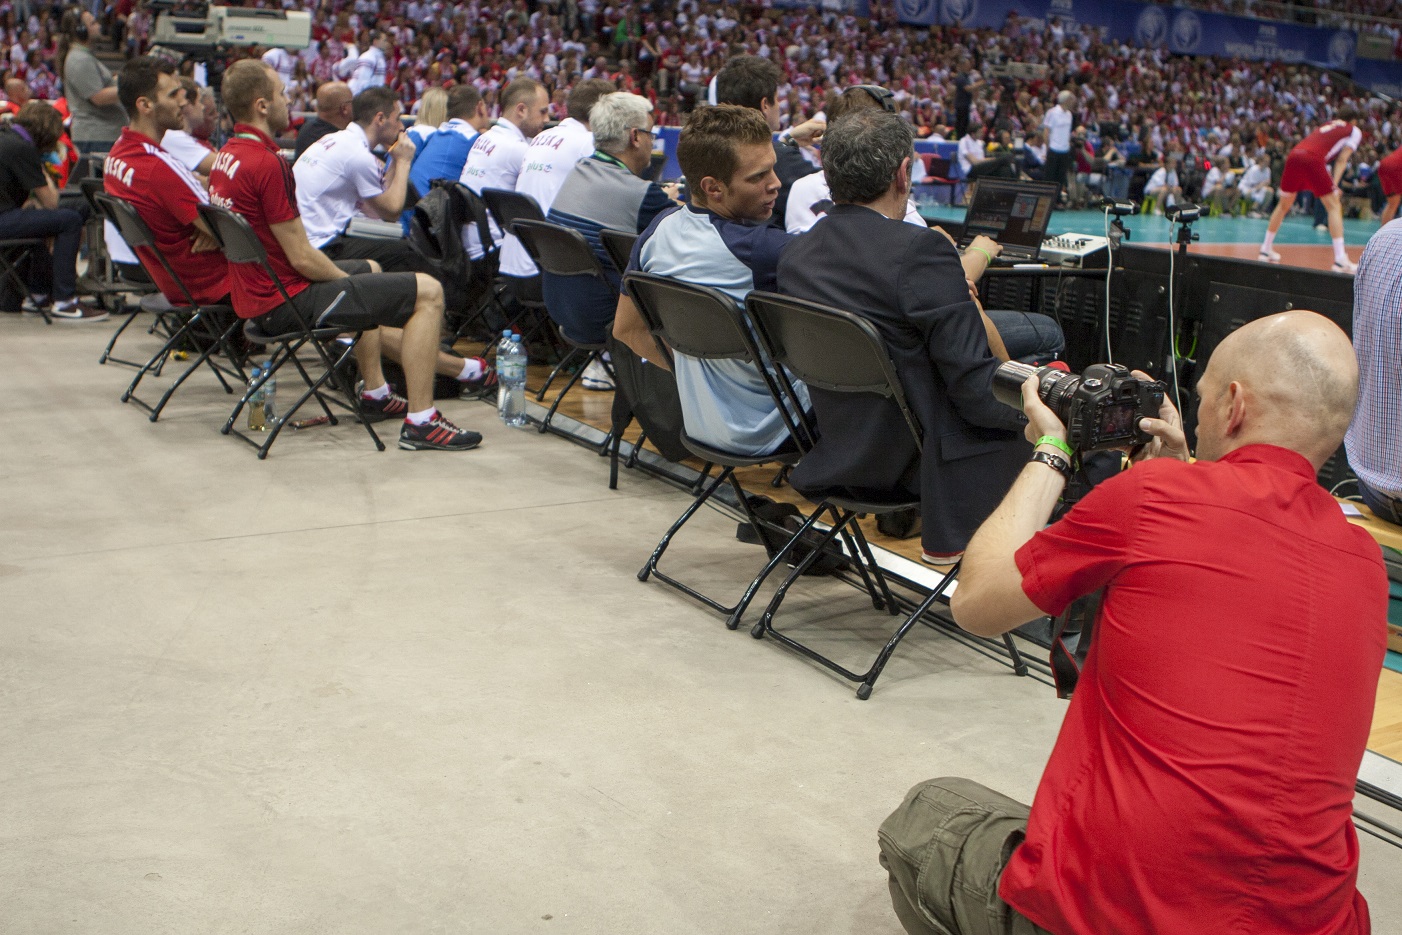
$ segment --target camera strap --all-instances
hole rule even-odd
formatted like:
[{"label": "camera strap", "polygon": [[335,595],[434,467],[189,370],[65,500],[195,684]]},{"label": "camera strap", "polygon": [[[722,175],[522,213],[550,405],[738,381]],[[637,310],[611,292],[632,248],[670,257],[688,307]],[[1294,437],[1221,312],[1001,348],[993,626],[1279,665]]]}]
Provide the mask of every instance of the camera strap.
[{"label": "camera strap", "polygon": [[1094,625],[1102,601],[1103,591],[1097,591],[1076,599],[1053,622],[1049,663],[1055,682],[1058,697],[1064,699],[1071,697],[1077,684],[1093,639]]}]

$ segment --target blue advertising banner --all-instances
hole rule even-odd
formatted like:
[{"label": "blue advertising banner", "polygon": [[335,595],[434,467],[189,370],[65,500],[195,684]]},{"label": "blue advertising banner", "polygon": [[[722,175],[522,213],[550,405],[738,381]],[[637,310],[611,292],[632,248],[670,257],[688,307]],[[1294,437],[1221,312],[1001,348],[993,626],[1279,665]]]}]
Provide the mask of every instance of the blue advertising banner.
[{"label": "blue advertising banner", "polygon": [[772,0],[772,6],[781,9],[813,9],[822,11],[853,15],[863,18],[870,18],[870,7],[869,0]]},{"label": "blue advertising banner", "polygon": [[1143,46],[1160,47],[1177,54],[1207,55],[1308,64],[1345,71],[1353,70],[1357,36],[1353,31],[1290,24],[1124,0],[895,0],[899,21],[911,25],[959,25],[972,28],[1002,28],[1010,12],[1020,17],[1044,22],[1050,18],[1103,28],[1110,37]]},{"label": "blue advertising banner", "polygon": [[1354,80],[1375,93],[1386,95],[1393,98],[1402,98],[1402,62],[1360,59],[1356,62],[1353,74]]}]

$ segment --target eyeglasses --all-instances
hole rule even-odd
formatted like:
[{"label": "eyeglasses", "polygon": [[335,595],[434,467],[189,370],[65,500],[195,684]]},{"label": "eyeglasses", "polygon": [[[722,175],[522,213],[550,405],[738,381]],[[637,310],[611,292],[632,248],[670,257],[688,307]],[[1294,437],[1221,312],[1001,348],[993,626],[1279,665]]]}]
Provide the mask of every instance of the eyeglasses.
[{"label": "eyeglasses", "polygon": [[886,112],[895,112],[894,93],[890,90],[881,86],[863,84],[854,86],[851,90],[862,91],[868,95]]}]

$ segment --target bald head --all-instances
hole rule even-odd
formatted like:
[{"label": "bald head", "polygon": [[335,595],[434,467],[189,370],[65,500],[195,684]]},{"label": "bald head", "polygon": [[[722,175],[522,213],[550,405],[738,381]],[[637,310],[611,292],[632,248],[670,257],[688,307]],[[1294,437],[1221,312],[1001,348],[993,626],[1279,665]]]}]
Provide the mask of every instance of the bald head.
[{"label": "bald head", "polygon": [[21,106],[29,101],[31,96],[28,85],[22,80],[15,78],[5,80],[4,91],[7,99],[14,104]]},{"label": "bald head", "polygon": [[1198,457],[1212,461],[1245,444],[1269,443],[1299,452],[1318,469],[1337,450],[1349,425],[1357,399],[1358,375],[1356,358],[1350,340],[1337,325],[1317,313],[1301,310],[1281,313],[1253,321],[1229,335],[1214,352],[1199,385]]},{"label": "bald head", "polygon": [[343,130],[351,122],[353,93],[345,82],[333,81],[322,84],[318,89],[316,95],[316,113],[321,118]]}]

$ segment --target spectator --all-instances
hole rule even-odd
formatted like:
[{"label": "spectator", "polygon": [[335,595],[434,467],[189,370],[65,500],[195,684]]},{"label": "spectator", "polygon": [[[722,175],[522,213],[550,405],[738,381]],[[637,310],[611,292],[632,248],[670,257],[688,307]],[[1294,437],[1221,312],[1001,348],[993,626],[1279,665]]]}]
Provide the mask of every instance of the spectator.
[{"label": "spectator", "polygon": [[[550,314],[567,337],[579,343],[602,344],[607,340],[618,302],[620,281],[599,236],[602,229],[643,233],[660,212],[675,203],[659,185],[643,177],[650,165],[652,149],[652,107],[645,97],[618,91],[598,98],[588,117],[597,150],[576,165],[565,178],[548,214],[549,221],[579,231],[590,243],[609,281],[605,284],[589,277],[559,277],[542,274],[544,299]],[[608,375],[596,373],[585,378],[597,381]]]},{"label": "spectator", "polygon": [[891,492],[921,501],[923,559],[936,565],[956,562],[975,529],[995,507],[1030,453],[1020,436],[1023,418],[991,395],[993,372],[1009,355],[1043,361],[1061,350],[1060,328],[1047,316],[1005,312],[1006,337],[973,298],[958,251],[943,233],[903,223],[910,192],[908,166],[914,157],[912,129],[896,115],[866,109],[845,113],[825,134],[825,169],[835,202],[829,217],[786,249],[778,268],[778,287],[786,293],[858,314],[871,321],[886,340],[907,397],[928,439],[922,455],[905,429],[899,409],[887,401],[811,389],[822,438],[790,477],[796,489],[812,499],[834,494],[861,498],[863,491]]},{"label": "spectator", "polygon": [[[595,152],[595,144],[590,125],[590,111],[594,104],[604,96],[616,90],[612,82],[602,79],[587,79],[578,83],[571,91],[567,101],[567,118],[556,126],[537,134],[529,143],[515,186],[516,192],[533,197],[543,213],[548,213],[556,194],[575,165]],[[500,268],[503,275],[523,280],[536,276],[538,270],[517,238],[508,235],[502,246]]]},{"label": "spectator", "polygon": [[[771,130],[758,108],[722,105],[698,109],[682,131],[677,154],[690,191],[690,203],[660,214],[635,245],[629,268],[720,289],[740,304],[752,289],[773,290],[780,251],[792,240],[788,234],[767,225],[780,189]],[[739,454],[757,456],[771,453],[791,442],[783,417],[775,407],[764,378],[753,365],[736,361],[697,359],[674,354],[675,375],[687,434],[699,442]],[[619,298],[612,334],[641,358],[665,367],[651,333],[627,295]],[[806,403],[806,389],[798,387]]]},{"label": "spectator", "polygon": [[364,51],[357,57],[348,79],[348,84],[354,96],[369,88],[384,86],[387,78],[388,62],[386,55],[391,49],[390,39],[387,33],[378,31],[373,34],[371,42]]},{"label": "spectator", "polygon": [[[210,181],[211,201],[244,216],[258,237],[292,301],[286,302],[263,269],[246,263],[230,267],[234,310],[241,318],[257,318],[268,332],[285,334],[326,313],[333,300],[338,303],[329,317],[316,319],[362,333],[354,354],[363,379],[362,408],[369,419],[404,416],[398,447],[411,450],[464,450],[478,446],[481,435],[454,426],[433,405],[433,384],[443,312],[443,293],[439,282],[421,273],[378,273],[369,261],[345,261],[339,266],[310,244],[293,199],[295,180],[273,139],[288,126],[287,100],[280,77],[258,59],[235,62],[224,75],[224,102],[236,124],[234,136],[218,155]],[[383,378],[379,326],[402,328],[400,360],[406,375],[407,399],[393,392]]]},{"label": "spectator", "polygon": [[1154,214],[1162,214],[1166,208],[1174,205],[1183,196],[1178,173],[1179,157],[1175,154],[1169,156],[1165,164],[1154,171],[1145,186],[1144,197],[1159,199],[1154,209]]},{"label": "spectator", "polygon": [[[1315,474],[1337,449],[1354,409],[1358,377],[1348,339],[1334,324],[1311,312],[1295,311],[1251,322],[1224,338],[1199,382],[1196,464],[1192,462],[1172,405],[1145,425],[1156,437],[1145,462],[1101,483],[1058,522],[1043,530],[1070,472],[1057,445],[1045,441],[968,548],[950,610],[960,627],[989,638],[1098,591],[1095,639],[1030,809],[969,780],[935,780],[916,786],[878,832],[896,913],[910,932],[926,933],[975,915],[992,931],[1191,932],[1211,930],[1368,932],[1368,909],[1356,886],[1360,845],[1350,818],[1358,766],[1366,745],[1386,638],[1387,581],[1376,542],[1346,520]],[[1023,391],[1029,437],[1065,438],[1065,429],[1028,382]],[[1259,561],[1262,554],[1314,572],[1285,581]],[[1327,663],[1296,648],[1328,645]]]},{"label": "spectator", "polygon": [[261,59],[278,73],[286,88],[292,87],[296,72],[296,64],[299,57],[286,49],[278,47],[270,47],[262,54]]},{"label": "spectator", "polygon": [[106,152],[117,138],[125,122],[125,114],[118,100],[114,77],[111,72],[89,49],[90,36],[98,30],[93,14],[71,7],[63,15],[60,25],[59,68],[73,117],[70,133],[80,153]]},{"label": "spectator", "polygon": [[0,127],[0,238],[46,238],[52,246],[30,250],[28,286],[31,293],[21,308],[28,313],[39,314],[46,307],[52,319],[76,324],[106,320],[108,313],[75,299],[77,254],[87,211],[59,207],[59,193],[47,168],[57,156],[56,148],[63,131],[62,118],[56,109],[46,102],[28,101],[7,127]]},{"label": "spectator", "polygon": [[441,88],[428,88],[419,100],[415,123],[406,132],[418,151],[422,149],[428,139],[437,132],[438,127],[447,121],[447,102],[448,92]]},{"label": "spectator", "polygon": [[[750,108],[762,113],[772,132],[780,130],[780,117],[778,105],[778,86],[783,73],[772,62],[753,56],[740,56],[730,60],[716,77],[716,103],[733,104]],[[788,191],[796,180],[817,171],[817,167],[808,162],[799,151],[799,146],[808,144],[821,137],[824,121],[810,120],[781,135],[774,145],[776,159],[774,170],[782,185],[771,217],[771,224],[782,228],[786,214]]]},{"label": "spectator", "polygon": [[1251,206],[1249,213],[1251,217],[1260,218],[1265,216],[1264,212],[1274,192],[1270,155],[1263,151],[1256,158],[1253,164],[1244,171],[1238,183],[1239,192],[1242,198],[1248,200]]},{"label": "spectator", "polygon": [[954,88],[953,108],[954,116],[954,135],[961,139],[968,133],[970,122],[970,115],[973,105],[973,94],[984,82],[983,77],[970,61],[964,65],[953,82]]},{"label": "spectator", "polygon": [[[180,89],[182,122],[180,126],[166,129],[159,145],[167,153],[173,156],[192,173],[199,176],[207,177],[213,165],[215,151],[206,141],[212,128],[208,127],[206,121],[207,112],[201,97],[201,90],[191,78],[180,78],[177,83]],[[130,118],[134,116],[132,106],[123,98],[122,103]]]},{"label": "spectator", "polygon": [[1057,96],[1055,105],[1046,114],[1041,123],[1048,135],[1045,179],[1059,184],[1065,194],[1072,165],[1071,138],[1073,117],[1068,108],[1074,105],[1075,97],[1070,91],[1061,91]]},{"label": "spectator", "polygon": [[323,137],[346,129],[351,124],[353,109],[353,96],[348,85],[340,81],[327,81],[319,87],[316,94],[316,116],[302,125],[296,139],[294,161],[299,159],[311,145]]},{"label": "spectator", "polygon": [[1359,369],[1359,399],[1345,440],[1349,464],[1358,476],[1362,498],[1375,515],[1388,522],[1402,525],[1402,462],[1397,441],[1402,437],[1402,371],[1397,364],[1402,358],[1402,295],[1396,286],[1402,271],[1402,220],[1392,220],[1373,235],[1363,253],[1354,284],[1353,341]]}]

